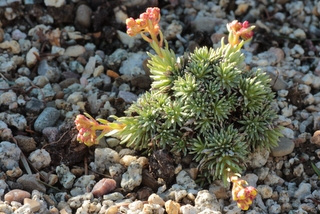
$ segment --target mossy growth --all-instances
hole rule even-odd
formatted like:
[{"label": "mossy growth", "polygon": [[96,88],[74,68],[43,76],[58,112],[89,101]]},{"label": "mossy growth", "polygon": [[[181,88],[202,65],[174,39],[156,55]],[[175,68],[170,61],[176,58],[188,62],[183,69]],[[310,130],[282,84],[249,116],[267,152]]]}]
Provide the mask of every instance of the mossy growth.
[{"label": "mossy growth", "polygon": [[281,135],[280,131],[281,127],[273,125],[277,115],[271,104],[274,98],[274,94],[271,89],[269,76],[258,70],[250,70],[245,66],[243,53],[235,46],[229,44],[225,45],[222,40],[220,48],[216,49],[204,47],[197,49],[192,53],[178,58],[171,49],[161,49],[161,56],[149,54],[151,58],[148,63],[153,80],[151,90],[143,95],[127,109],[125,117],[118,118],[119,122],[126,124],[125,128],[118,133],[123,143],[137,150],[150,151],[157,149],[166,149],[174,153],[193,154],[195,159],[199,164],[200,180],[206,183],[216,179],[222,179],[226,184],[229,173],[241,173],[245,168],[244,164],[249,154],[259,147],[268,149],[277,146],[278,139]]}]

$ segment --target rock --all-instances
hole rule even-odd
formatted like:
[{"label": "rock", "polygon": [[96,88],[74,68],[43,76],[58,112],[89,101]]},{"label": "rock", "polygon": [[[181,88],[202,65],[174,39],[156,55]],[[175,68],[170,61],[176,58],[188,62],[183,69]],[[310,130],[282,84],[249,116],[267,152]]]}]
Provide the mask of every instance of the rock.
[{"label": "rock", "polygon": [[267,158],[268,160],[269,154],[270,152],[266,149],[261,148],[249,154],[248,158],[246,159],[248,160],[247,162],[248,166],[251,166],[253,168],[259,168],[263,166],[267,163]]},{"label": "rock", "polygon": [[118,153],[116,151],[109,148],[97,148],[96,147],[94,157],[95,155],[95,160],[92,166],[94,170],[95,170],[100,173],[104,173],[107,168],[111,165],[116,164],[114,163],[119,163],[120,158]]},{"label": "rock", "polygon": [[38,201],[28,198],[24,198],[23,203],[25,204],[23,205],[28,205],[30,208],[32,212],[38,212],[40,209],[41,205]]},{"label": "rock", "polygon": [[290,154],[294,149],[295,145],[292,139],[282,137],[279,139],[278,146],[271,149],[271,152],[272,156],[277,157],[281,157]]},{"label": "rock", "polygon": [[124,199],[124,196],[119,192],[113,192],[115,193],[111,193],[103,196],[103,200],[119,201],[120,200]]},{"label": "rock", "polygon": [[299,177],[303,175],[302,174],[304,171],[304,167],[302,163],[300,164],[294,168],[293,173],[293,174],[295,177]]},{"label": "rock", "polygon": [[170,200],[169,200],[165,202],[165,208],[167,213],[174,214],[179,214],[180,212],[180,204],[174,201]]},{"label": "rock", "polygon": [[0,144],[0,168],[5,170],[9,170],[19,166],[19,163],[21,151],[17,145],[13,143],[11,143],[7,141],[2,141]]},{"label": "rock", "polygon": [[64,56],[75,57],[77,57],[85,53],[86,50],[84,49],[86,48],[81,45],[75,45],[73,46],[69,46],[66,50],[64,54]]},{"label": "rock", "polygon": [[181,35],[180,34],[182,33],[183,27],[178,21],[174,20],[165,28],[165,29],[163,33],[165,38],[165,39],[170,40],[175,39],[177,34]]},{"label": "rock", "polygon": [[51,158],[49,153],[44,149],[38,149],[30,153],[30,154],[28,158],[32,165],[38,170],[39,170],[46,167],[50,165],[51,161]]},{"label": "rock", "polygon": [[135,162],[132,162],[129,166],[126,172],[122,175],[121,186],[124,190],[125,191],[131,191],[136,187],[140,185],[142,181],[142,167],[139,163]]},{"label": "rock", "polygon": [[132,103],[136,101],[137,101],[138,97],[137,95],[131,92],[127,91],[119,91],[118,95],[118,99],[119,98],[123,99],[126,103]]},{"label": "rock", "polygon": [[42,134],[45,136],[49,143],[52,143],[56,141],[59,135],[59,129],[56,127],[47,127],[42,130]]},{"label": "rock", "polygon": [[40,179],[38,174],[25,174],[23,175],[17,179],[17,183],[18,183],[22,185],[24,190],[31,192],[34,190],[37,190],[44,193],[46,192],[46,187],[41,183],[37,181]]},{"label": "rock", "polygon": [[94,57],[90,57],[85,67],[84,71],[82,75],[82,77],[89,78],[93,73],[95,69],[96,62],[96,58]]},{"label": "rock", "polygon": [[50,7],[54,7],[58,8],[66,4],[66,0],[44,0],[45,5]]},{"label": "rock", "polygon": [[56,172],[59,178],[59,182],[63,185],[64,188],[69,189],[71,188],[76,177],[76,176],[72,174],[67,166],[63,164],[60,164],[62,165],[56,167]]},{"label": "rock", "polygon": [[311,142],[312,143],[318,145],[320,145],[320,130],[317,130],[317,132],[316,130],[310,140]]},{"label": "rock", "polygon": [[5,92],[1,94],[0,95],[0,105],[4,105],[9,106],[11,103],[16,102],[17,98],[17,97],[16,93],[12,91],[7,91],[9,92]]},{"label": "rock", "polygon": [[23,202],[25,198],[30,198],[31,196],[32,195],[28,192],[23,190],[17,189],[13,189],[15,190],[12,190],[5,194],[4,199],[6,202],[11,203],[13,201],[21,203]]},{"label": "rock", "polygon": [[73,197],[70,198],[67,203],[69,204],[69,205],[72,209],[76,209],[80,207],[81,207],[81,206],[85,200],[92,200],[93,198],[93,194],[91,193],[87,193],[85,194]]},{"label": "rock", "polygon": [[199,213],[199,210],[195,207],[190,204],[187,204],[180,207],[180,212],[183,214],[195,214]]},{"label": "rock", "polygon": [[311,193],[311,184],[303,182],[301,183],[300,183],[298,188],[294,193],[294,197],[301,200],[301,199],[305,199],[305,197],[310,195]]},{"label": "rock", "polygon": [[284,180],[273,172],[270,172],[266,177],[264,181],[264,184],[267,185],[280,185],[284,183]]},{"label": "rock", "polygon": [[1,43],[0,44],[0,48],[3,49],[8,49],[8,51],[9,51],[13,54],[19,54],[21,50],[20,47],[19,43],[17,41],[13,40],[9,41],[5,41]]},{"label": "rock", "polygon": [[20,149],[24,152],[28,153],[35,150],[36,148],[36,144],[37,144],[35,140],[34,139],[34,138],[22,135],[19,135],[15,136],[15,138]]},{"label": "rock", "polygon": [[129,76],[142,75],[140,74],[144,75],[145,73],[145,71],[143,69],[143,63],[146,58],[148,58],[147,54],[143,52],[140,51],[136,53],[130,53],[128,56],[127,60],[123,61],[120,68],[119,69],[120,74],[129,75]]},{"label": "rock", "polygon": [[198,186],[197,185],[193,179],[192,180],[188,173],[184,170],[181,170],[177,175],[176,180],[177,184],[179,184],[180,185],[186,189],[194,189]]},{"label": "rock", "polygon": [[203,190],[199,191],[195,200],[195,207],[200,211],[202,211],[206,209],[207,208],[211,210],[217,211],[221,211],[220,206],[215,196],[215,195],[209,193],[208,190]]},{"label": "rock", "polygon": [[[202,13],[198,13],[194,20],[191,23],[192,28],[196,30],[196,31],[207,32],[208,34],[212,34],[214,31],[215,26],[221,25],[223,22],[223,20],[219,18],[215,18],[214,16],[206,16]],[[211,25],[210,26],[206,25],[203,24],[205,23],[211,23]]]},{"label": "rock", "polygon": [[165,205],[165,201],[158,195],[154,193],[152,194],[148,197],[148,203],[151,204],[160,204],[158,205],[163,206]]},{"label": "rock", "polygon": [[92,11],[90,7],[85,4],[81,4],[77,9],[76,13],[75,22],[76,26],[77,24],[84,28],[89,28],[91,24],[91,19]]},{"label": "rock", "polygon": [[46,76],[50,82],[58,82],[58,79],[59,81],[61,75],[61,71],[58,69],[49,65],[47,60],[41,60],[38,67],[38,74],[42,76]]},{"label": "rock", "polygon": [[52,127],[56,123],[60,116],[60,111],[52,107],[46,107],[41,113],[36,120],[34,124],[34,129],[39,132],[42,132],[43,129],[47,127]]},{"label": "rock", "polygon": [[0,115],[0,120],[4,121],[7,125],[16,127],[16,128],[21,131],[26,129],[27,123],[26,119],[23,115],[16,113],[17,114],[10,113],[10,114],[5,112],[1,112]]},{"label": "rock", "polygon": [[112,191],[116,188],[116,181],[114,179],[104,178],[102,179],[96,183],[91,192],[96,197],[100,197],[111,192]]},{"label": "rock", "polygon": [[262,199],[266,199],[271,198],[272,194],[273,194],[273,190],[270,186],[266,185],[259,185],[258,184],[257,189],[259,193],[262,197]]},{"label": "rock", "polygon": [[38,60],[39,55],[39,51],[36,47],[32,47],[28,52],[26,56],[26,63],[29,68],[33,67],[37,62]]}]

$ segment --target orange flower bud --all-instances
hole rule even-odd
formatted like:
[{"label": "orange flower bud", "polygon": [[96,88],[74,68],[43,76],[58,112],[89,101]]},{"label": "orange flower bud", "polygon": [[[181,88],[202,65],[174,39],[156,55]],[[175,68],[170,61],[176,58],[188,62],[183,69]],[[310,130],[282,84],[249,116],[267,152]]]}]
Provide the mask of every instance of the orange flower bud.
[{"label": "orange flower bud", "polygon": [[232,184],[233,182],[232,192],[232,196],[233,200],[237,202],[238,207],[242,209],[243,210],[248,210],[250,205],[252,204],[252,202],[256,196],[257,194],[257,189],[251,186],[247,186],[247,182],[244,180],[237,178],[239,177],[233,176],[231,179]]}]

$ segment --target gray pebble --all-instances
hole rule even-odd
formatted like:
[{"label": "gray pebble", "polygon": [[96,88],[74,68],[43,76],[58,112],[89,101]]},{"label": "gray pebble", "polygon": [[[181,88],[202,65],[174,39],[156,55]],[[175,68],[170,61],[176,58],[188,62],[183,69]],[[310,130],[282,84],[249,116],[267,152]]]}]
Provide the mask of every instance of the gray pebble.
[{"label": "gray pebble", "polygon": [[281,157],[290,154],[294,149],[295,145],[292,139],[282,137],[282,138],[279,139],[278,146],[271,149],[271,152],[272,156],[277,157]]},{"label": "gray pebble", "polygon": [[39,175],[35,174],[30,174],[32,175],[26,174],[23,175],[17,179],[17,182],[22,185],[24,190],[31,192],[34,190],[37,190],[44,193],[45,191],[46,193],[46,188],[42,183],[38,182],[39,178],[40,180]]},{"label": "gray pebble", "polygon": [[7,125],[10,125],[16,127],[16,128],[21,131],[26,129],[27,123],[26,118],[22,115],[17,113],[15,114],[10,114],[5,112],[1,112],[0,115],[0,120],[4,121]]},{"label": "gray pebble", "polygon": [[60,111],[52,107],[46,107],[41,113],[36,120],[34,124],[34,129],[39,132],[42,132],[43,129],[47,127],[52,127],[56,123],[60,116]]},{"label": "gray pebble", "polygon": [[140,185],[142,181],[142,166],[137,162],[132,162],[129,166],[126,172],[122,175],[121,186],[125,191],[131,191],[136,187]]},{"label": "gray pebble", "polygon": [[14,168],[19,166],[19,163],[21,151],[19,147],[16,144],[8,142],[9,141],[2,141],[0,144],[0,168],[6,170],[10,170]]},{"label": "gray pebble", "polygon": [[40,114],[41,110],[43,110],[45,106],[43,102],[36,98],[32,97],[29,101],[26,102],[26,106],[25,106],[27,114],[28,113],[35,114],[35,115]]}]

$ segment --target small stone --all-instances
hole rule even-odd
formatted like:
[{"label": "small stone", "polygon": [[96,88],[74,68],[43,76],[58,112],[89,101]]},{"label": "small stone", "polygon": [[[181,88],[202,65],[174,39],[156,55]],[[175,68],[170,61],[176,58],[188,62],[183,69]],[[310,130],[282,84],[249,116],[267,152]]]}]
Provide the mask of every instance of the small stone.
[{"label": "small stone", "polygon": [[37,62],[39,55],[39,51],[36,47],[32,47],[28,52],[26,56],[26,63],[29,68],[33,67]]},{"label": "small stone", "polygon": [[38,170],[39,170],[46,167],[50,165],[51,161],[51,158],[49,153],[44,149],[38,149],[32,152],[31,152],[28,158],[28,159],[34,167]]},{"label": "small stone", "polygon": [[47,127],[52,127],[56,123],[60,116],[60,111],[52,107],[46,107],[41,113],[36,120],[34,124],[34,129],[39,132],[42,132],[43,129]]},{"label": "small stone", "polygon": [[215,195],[209,193],[208,190],[203,190],[199,191],[195,200],[195,206],[198,210],[202,211],[206,209],[207,208],[211,209],[209,210],[221,211],[220,206],[215,196]]},{"label": "small stone", "polygon": [[120,164],[125,165],[123,166],[127,167],[133,162],[137,160],[137,157],[136,156],[128,155],[124,155],[120,160]]},{"label": "small stone", "polygon": [[0,48],[3,49],[8,49],[11,53],[15,54],[19,54],[21,50],[20,47],[19,43],[17,41],[13,40],[9,41],[5,41],[1,43],[0,44]]},{"label": "small stone", "polygon": [[165,201],[158,195],[154,193],[152,194],[148,197],[148,203],[151,204],[160,204],[158,205],[163,206],[165,205]]},{"label": "small stone", "polygon": [[267,158],[268,160],[269,154],[270,152],[266,149],[261,148],[257,149],[253,152],[249,154],[247,164],[253,168],[259,168],[263,166],[267,163]]},{"label": "small stone", "polygon": [[266,199],[271,198],[271,197],[273,193],[273,191],[271,187],[267,185],[259,185],[258,184],[257,189],[259,193],[262,197],[262,199]]},{"label": "small stone", "polygon": [[46,187],[41,183],[37,181],[40,179],[38,174],[25,174],[23,175],[17,179],[17,182],[22,185],[24,190],[31,192],[34,190],[37,190],[44,193],[45,191],[46,193]]},{"label": "small stone", "polygon": [[122,98],[126,103],[132,103],[136,101],[137,101],[138,97],[137,95],[131,92],[127,91],[119,91],[118,98]]},{"label": "small stone", "polygon": [[165,38],[168,40],[170,40],[175,39],[177,34],[181,34],[183,29],[183,27],[178,21],[174,20],[165,28],[164,34],[163,32]]},{"label": "small stone", "polygon": [[76,177],[72,174],[67,166],[63,164],[60,164],[62,165],[56,167],[56,171],[58,178],[59,176],[59,182],[65,187],[63,188],[69,189],[71,188]]},{"label": "small stone", "polygon": [[58,8],[66,4],[66,1],[64,0],[44,0],[45,5],[50,7],[54,7]]},{"label": "small stone", "polygon": [[4,200],[9,203],[12,203],[10,202],[14,201],[22,203],[25,198],[30,198],[31,196],[32,195],[28,192],[23,190],[17,189],[15,189],[10,191],[4,195]]},{"label": "small stone", "polygon": [[16,128],[21,131],[26,129],[27,123],[26,119],[23,115],[16,113],[17,114],[11,113],[1,112],[0,115],[0,120],[4,121],[7,125],[16,127]]},{"label": "small stone", "polygon": [[30,207],[32,212],[38,212],[40,209],[41,205],[38,201],[28,198],[24,198],[23,202],[25,206],[27,203]]},{"label": "small stone", "polygon": [[100,173],[104,173],[106,169],[107,169],[109,165],[113,165],[115,163],[119,163],[120,158],[118,152],[115,151],[115,150],[108,148],[96,148],[95,151],[94,155],[95,159],[94,164],[92,167],[95,168],[93,169]]},{"label": "small stone", "polygon": [[272,156],[277,157],[281,157],[290,154],[294,149],[295,145],[292,139],[282,137],[279,139],[278,146],[271,149],[271,152]]},{"label": "small stone", "polygon": [[76,45],[72,46],[69,46],[66,50],[64,54],[64,56],[75,57],[77,57],[81,55],[86,52],[85,47],[84,47],[80,45]]},{"label": "small stone", "polygon": [[293,32],[293,34],[297,39],[301,39],[302,40],[306,39],[306,35],[305,31],[299,28],[297,29]]},{"label": "small stone", "polygon": [[293,174],[295,177],[299,177],[303,175],[302,174],[304,171],[304,167],[302,163],[300,164],[294,168],[293,173]]},{"label": "small stone", "polygon": [[180,212],[180,204],[174,201],[170,200],[169,200],[165,202],[165,208],[167,213],[174,214],[179,214]]},{"label": "small stone", "polygon": [[116,187],[116,181],[114,179],[104,178],[100,180],[100,181],[96,183],[92,190],[92,194],[96,197],[99,197],[109,193],[115,189]]},{"label": "small stone", "polygon": [[199,210],[195,207],[190,204],[187,204],[180,207],[180,212],[183,214],[195,214],[199,213]]},{"label": "small stone", "polygon": [[303,182],[301,183],[300,184],[298,188],[294,193],[294,197],[301,200],[301,199],[305,199],[305,197],[311,194],[311,184]]},{"label": "small stone", "polygon": [[135,162],[134,162],[130,164],[126,172],[122,175],[121,186],[125,191],[131,191],[136,187],[140,185],[142,181],[142,167],[139,163]]},{"label": "small stone", "polygon": [[14,168],[19,166],[19,163],[21,151],[17,145],[13,143],[6,141],[2,141],[0,144],[0,165],[1,169],[8,170],[10,170]]},{"label": "small stone", "polygon": [[317,132],[316,130],[310,140],[311,142],[312,143],[318,145],[320,145],[320,130],[317,130]]},{"label": "small stone", "polygon": [[17,100],[17,96],[15,92],[11,91],[7,91],[9,92],[5,92],[1,94],[0,95],[0,105],[4,105],[9,106],[9,105]]},{"label": "small stone", "polygon": [[84,28],[89,28],[91,24],[91,17],[92,11],[90,7],[85,4],[81,4],[77,9],[76,13],[75,24],[77,24]]}]

